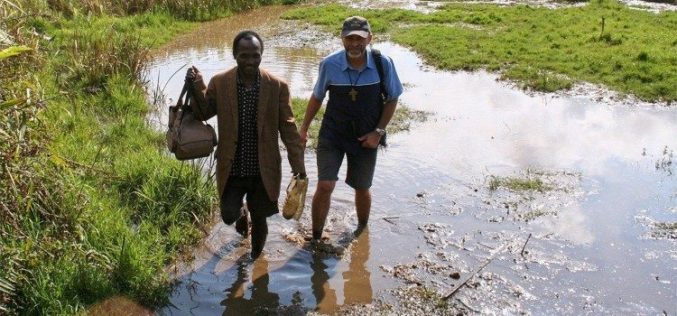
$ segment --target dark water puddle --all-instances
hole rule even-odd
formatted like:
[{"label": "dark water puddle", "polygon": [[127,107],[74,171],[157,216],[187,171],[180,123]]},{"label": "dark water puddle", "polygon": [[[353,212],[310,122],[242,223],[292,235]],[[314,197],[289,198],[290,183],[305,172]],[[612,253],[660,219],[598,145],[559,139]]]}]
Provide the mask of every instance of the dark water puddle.
[{"label": "dark water puddle", "polygon": [[[327,223],[328,247],[312,246],[304,240],[310,226],[309,202],[316,184],[311,180],[306,209],[299,223],[276,216],[269,219],[270,234],[263,257],[253,262],[248,258],[249,242],[238,237],[233,228],[217,223],[201,247],[194,252],[195,261],[180,264],[175,273],[178,283],[170,299],[172,305],[158,312],[162,314],[273,314],[294,315],[308,312],[354,314],[442,314],[471,313],[494,314],[676,314],[677,251],[675,235],[677,216],[677,185],[672,154],[677,146],[677,109],[616,100],[593,93],[542,94],[520,92],[490,73],[442,72],[428,67],[410,50],[386,41],[373,45],[392,57],[406,88],[400,102],[414,110],[433,113],[427,120],[413,124],[407,132],[390,135],[391,146],[380,154],[373,188],[374,202],[369,230],[356,237],[352,234],[357,222],[353,206],[353,194],[343,182],[338,182]],[[172,97],[181,89],[183,70],[170,79],[171,75],[185,64],[196,64],[208,79],[218,71],[234,66],[229,42],[238,30],[249,27],[261,31],[266,46],[262,66],[291,82],[292,96],[308,98],[317,74],[317,64],[326,53],[339,47],[339,40],[312,27],[277,20],[282,9],[275,7],[250,12],[232,19],[211,23],[157,52],[148,76],[151,87],[166,85],[165,93]],[[547,187],[543,190],[518,190],[490,184],[492,179],[538,179]],[[310,179],[316,179],[315,154],[309,151],[305,156]],[[468,282],[446,301],[443,297],[466,278]],[[164,109],[151,118],[162,129]],[[288,182],[289,168],[284,161],[283,183]],[[492,258],[480,272],[477,268]]]}]

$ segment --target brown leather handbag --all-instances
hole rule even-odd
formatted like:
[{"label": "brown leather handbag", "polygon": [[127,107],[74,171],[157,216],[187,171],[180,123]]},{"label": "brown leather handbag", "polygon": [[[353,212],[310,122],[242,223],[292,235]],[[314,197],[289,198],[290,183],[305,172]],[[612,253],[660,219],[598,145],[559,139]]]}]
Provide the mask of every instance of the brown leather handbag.
[{"label": "brown leather handbag", "polygon": [[[186,81],[176,105],[169,107],[168,128],[166,135],[168,149],[173,153],[178,160],[186,160],[206,157],[210,155],[217,144],[217,137],[214,128],[210,125],[195,118],[193,111],[198,109],[194,109],[190,106],[191,94],[188,88],[188,84]],[[183,100],[184,94],[186,97],[185,104]]]}]

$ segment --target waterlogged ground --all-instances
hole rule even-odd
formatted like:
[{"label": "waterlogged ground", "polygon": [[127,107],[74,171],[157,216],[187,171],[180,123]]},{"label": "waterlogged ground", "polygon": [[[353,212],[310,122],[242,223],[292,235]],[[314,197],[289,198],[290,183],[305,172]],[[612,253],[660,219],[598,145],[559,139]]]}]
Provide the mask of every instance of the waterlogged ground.
[{"label": "waterlogged ground", "polygon": [[[205,242],[194,253],[194,260],[174,267],[177,283],[169,306],[157,312],[168,315],[331,314],[455,315],[460,314],[607,314],[676,315],[677,307],[677,187],[674,153],[677,148],[677,109],[617,99],[613,94],[598,87],[582,86],[561,94],[524,93],[489,73],[441,72],[424,65],[414,53],[393,43],[379,42],[375,46],[394,58],[406,90],[400,102],[413,109],[430,113],[427,120],[413,125],[409,131],[390,136],[391,147],[380,153],[373,189],[374,201],[369,229],[356,235],[352,192],[342,181],[337,185],[326,229],[328,242],[314,246],[304,240],[310,226],[309,207],[298,223],[275,216],[269,219],[270,236],[263,256],[254,262],[248,257],[250,243],[217,220]],[[195,64],[208,77],[233,65],[230,42],[237,30],[250,27],[260,31],[266,40],[262,66],[290,81],[293,96],[308,97],[317,74],[317,64],[327,52],[339,48],[337,39],[310,26],[277,20],[281,8],[265,8],[224,21],[210,23],[157,52],[149,72],[150,87],[164,86],[165,93],[173,97],[181,88],[184,63]],[[305,154],[310,180],[316,177],[314,152]],[[311,180],[307,206],[316,184]],[[290,168],[283,162],[286,185]],[[159,127],[165,119],[152,117]]]},{"label": "waterlogged ground", "polygon": [[[492,3],[502,5],[527,4],[533,6],[542,6],[551,8],[555,8],[571,6],[580,6],[585,5],[585,1],[576,1],[530,0],[444,0],[436,1],[414,0],[365,0],[351,1],[343,0],[341,1],[335,1],[351,7],[360,8],[373,8],[377,9],[384,8],[401,8],[423,12],[429,12],[434,10],[438,7],[447,3],[459,2],[472,3]],[[623,3],[633,8],[655,12],[666,11],[673,11],[677,10],[677,3],[668,1],[619,0]],[[327,2],[319,0],[316,2]]]}]

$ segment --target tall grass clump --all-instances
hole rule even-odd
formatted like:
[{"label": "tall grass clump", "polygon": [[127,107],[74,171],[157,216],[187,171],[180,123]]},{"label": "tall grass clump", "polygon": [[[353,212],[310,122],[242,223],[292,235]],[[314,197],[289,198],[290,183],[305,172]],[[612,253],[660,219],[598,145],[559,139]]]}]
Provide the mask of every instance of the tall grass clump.
[{"label": "tall grass clump", "polygon": [[228,15],[239,10],[278,1],[201,1],[183,0],[131,1],[109,0],[2,0],[0,4],[0,117],[0,274],[0,314],[52,315],[75,314],[113,298],[151,308],[166,304],[170,287],[166,267],[185,249],[201,237],[216,201],[214,184],[204,165],[179,162],[167,155],[162,135],[149,126],[146,117],[149,107],[141,79],[149,48],[169,40],[179,32],[189,30],[195,21]]},{"label": "tall grass clump", "polygon": [[205,21],[227,16],[237,12],[265,5],[278,4],[291,4],[299,2],[300,0],[177,0],[79,0],[75,1],[69,0],[24,0],[28,5],[36,9],[46,10],[54,14],[70,19],[82,16],[124,16],[162,11],[180,19],[192,21]]},{"label": "tall grass clump", "polygon": [[142,43],[139,37],[133,34],[120,33],[110,28],[94,29],[79,28],[72,34],[64,34],[59,46],[64,49],[63,63],[59,64],[55,71],[60,74],[58,83],[64,88],[70,88],[80,85],[87,87],[89,92],[95,92],[104,85],[109,77],[116,75],[125,75],[130,82],[141,76],[146,60],[148,50]]},{"label": "tall grass clump", "polygon": [[[53,196],[50,191],[52,175],[39,166],[46,162],[40,156],[47,138],[44,132],[44,126],[38,119],[40,113],[44,108],[44,102],[39,81],[29,73],[39,69],[43,55],[38,49],[38,38],[19,29],[23,23],[21,6],[12,2],[3,2],[0,7],[0,70],[0,116],[0,268],[0,314],[12,312],[15,308],[14,299],[21,290],[20,284],[31,276],[22,268],[31,258],[25,255],[24,248],[17,247],[19,240],[29,237],[22,228],[28,225],[36,225],[38,219],[59,220],[61,214],[54,202],[60,200],[60,196]],[[15,71],[20,68],[27,71]]]}]

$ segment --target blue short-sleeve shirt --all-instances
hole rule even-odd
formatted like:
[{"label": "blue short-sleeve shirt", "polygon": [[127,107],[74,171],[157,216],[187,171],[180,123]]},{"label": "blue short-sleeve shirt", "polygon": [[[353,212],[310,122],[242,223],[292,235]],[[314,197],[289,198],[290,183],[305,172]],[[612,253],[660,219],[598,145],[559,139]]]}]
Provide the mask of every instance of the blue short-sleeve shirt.
[{"label": "blue short-sleeve shirt", "polygon": [[318,137],[328,141],[348,152],[355,153],[364,151],[358,138],[372,131],[376,128],[382,114],[383,102],[397,100],[402,93],[403,89],[392,61],[389,57],[382,54],[380,58],[383,70],[383,86],[385,90],[386,100],[381,99],[382,94],[379,75],[371,50],[367,49],[367,64],[360,70],[353,69],[348,62],[345,50],[340,50],[329,55],[320,63],[319,74],[313,93],[315,98],[322,102],[328,90],[329,98]]},{"label": "blue short-sleeve shirt", "polygon": [[[379,82],[379,75],[370,49],[368,47],[367,52],[367,60],[366,67],[360,72],[352,68],[348,63],[345,50],[339,50],[329,55],[320,63],[319,70],[319,75],[314,88],[313,93],[314,97],[320,101],[324,100],[327,91],[330,85],[342,86],[359,85],[371,85]],[[391,58],[382,53],[382,61],[384,76],[384,84],[388,97],[387,101],[395,100],[403,93],[403,88]]]}]

